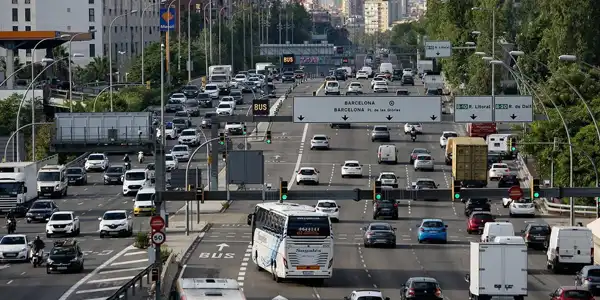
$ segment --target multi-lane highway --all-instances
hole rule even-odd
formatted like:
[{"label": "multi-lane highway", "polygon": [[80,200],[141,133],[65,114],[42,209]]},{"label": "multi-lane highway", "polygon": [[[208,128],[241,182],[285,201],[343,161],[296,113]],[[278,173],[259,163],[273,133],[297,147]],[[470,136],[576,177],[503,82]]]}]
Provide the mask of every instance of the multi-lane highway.
[{"label": "multi-lane highway", "polygon": [[[341,299],[357,288],[375,288],[383,290],[386,296],[398,300],[402,284],[411,276],[431,276],[438,279],[447,299],[464,299],[468,297],[467,284],[463,279],[469,268],[469,242],[478,240],[480,236],[467,234],[465,230],[466,222],[463,212],[464,205],[459,202],[453,203],[448,198],[435,202],[399,200],[400,218],[396,221],[389,221],[397,230],[397,248],[391,249],[363,248],[360,228],[372,220],[372,209],[370,201],[341,201],[341,222],[334,225],[335,237],[334,276],[322,287],[298,282],[274,283],[269,274],[259,272],[250,260],[249,246],[251,234],[242,217],[239,222],[215,225],[208,231],[186,267],[183,277],[200,277],[209,276],[233,278],[241,282],[248,299],[270,299],[280,294],[290,299]],[[450,124],[424,124],[424,133],[413,143],[403,132],[403,124],[391,124],[392,142],[399,150],[399,165],[377,165],[377,149],[380,143],[371,142],[369,134],[374,124],[353,124],[351,129],[332,129],[326,124],[279,124],[272,125],[273,144],[256,147],[265,150],[267,182],[276,186],[280,178],[288,180],[290,189],[326,190],[364,188],[371,188],[374,181],[381,171],[392,171],[400,178],[399,187],[408,186],[418,178],[432,178],[443,188],[449,188],[451,177],[451,167],[444,165],[443,152],[439,145],[439,137],[443,131],[453,130],[462,135],[466,134],[462,125]],[[529,298],[545,299],[549,293],[560,285],[571,285],[574,277],[567,275],[550,275],[545,269],[545,252],[532,250],[529,254]],[[422,218],[443,218],[448,225],[449,241],[446,245],[419,244],[416,239],[416,228]],[[432,172],[415,172],[408,162],[408,155],[415,146],[429,149],[436,161],[436,170]],[[294,180],[294,170],[304,166],[317,168],[320,172],[320,186],[296,186]],[[493,199],[493,211],[499,220],[510,220],[519,232],[530,222],[553,222],[542,218],[509,218],[507,210],[501,206],[501,199]],[[364,177],[360,179],[341,179],[340,166],[345,160],[359,160],[364,166]],[[332,150],[327,151],[310,150],[310,139],[315,134],[325,134],[331,137]],[[309,95],[320,88],[321,82],[312,81],[295,90],[294,95]],[[241,213],[249,213],[257,202],[247,201],[233,202],[230,210]],[[279,114],[292,115],[292,100],[286,100]],[[412,95],[423,94],[423,86],[408,87]],[[369,82],[363,81],[366,94],[370,96]],[[394,81],[389,92],[394,92],[399,86]],[[298,201],[302,203],[314,205],[316,201]],[[345,87],[354,79],[341,84]],[[495,187],[495,183],[490,183],[489,188]]]},{"label": "multi-lane highway", "polygon": [[[133,205],[132,196],[123,196],[121,185],[103,185],[103,173],[89,173],[87,186],[69,186],[69,194],[66,198],[53,200],[62,211],[74,211],[81,221],[81,235],[76,239],[80,241],[85,257],[85,272],[78,274],[47,275],[44,267],[35,269],[29,264],[23,263],[0,264],[0,291],[12,299],[29,299],[33,298],[53,300],[59,299],[64,300],[91,299],[107,297],[132,277],[148,266],[147,252],[131,248],[133,238],[120,238],[100,239],[98,232],[98,218],[107,210],[121,209],[132,210]],[[45,224],[41,223],[28,224],[23,220],[18,220],[17,233],[27,234],[31,239],[37,235],[45,239],[48,251],[52,246],[53,241],[60,238],[46,239],[45,234]],[[148,230],[148,218],[139,217],[134,219],[134,232]],[[238,105],[237,114],[247,114],[253,97],[251,93],[244,96],[244,105]],[[147,163],[153,162],[153,157],[147,156],[143,165],[138,164],[136,154],[130,154],[133,163],[131,168],[144,168]],[[192,165],[196,165],[206,173],[206,156],[198,154]],[[283,95],[291,84],[277,84],[277,95]],[[111,164],[122,164],[122,155],[109,155]],[[168,212],[178,211],[182,204],[178,203],[167,203]],[[191,122],[195,126],[199,126],[201,117],[194,117]],[[168,150],[178,141],[168,141]],[[201,109],[201,116],[212,109]],[[254,129],[253,124],[248,124],[249,133]],[[167,122],[172,118],[173,114],[166,114]],[[178,168],[185,168],[185,163],[180,163]],[[203,130],[207,137],[211,130]]]}]

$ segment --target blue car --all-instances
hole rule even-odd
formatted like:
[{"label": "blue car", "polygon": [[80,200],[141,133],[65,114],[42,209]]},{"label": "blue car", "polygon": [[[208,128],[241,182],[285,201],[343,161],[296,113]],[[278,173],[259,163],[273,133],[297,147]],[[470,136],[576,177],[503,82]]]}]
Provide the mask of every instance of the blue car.
[{"label": "blue car", "polygon": [[423,219],[420,225],[417,225],[418,231],[418,243],[427,242],[436,242],[447,243],[447,225],[440,219]]}]

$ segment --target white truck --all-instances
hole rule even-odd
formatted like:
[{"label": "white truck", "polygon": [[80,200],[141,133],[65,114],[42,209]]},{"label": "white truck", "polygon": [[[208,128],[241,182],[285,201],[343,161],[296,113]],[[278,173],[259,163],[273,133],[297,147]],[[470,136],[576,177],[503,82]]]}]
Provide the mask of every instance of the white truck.
[{"label": "white truck", "polygon": [[433,70],[433,61],[431,60],[420,60],[417,62],[417,66],[418,74],[422,75],[426,72],[424,71]]},{"label": "white truck", "polygon": [[438,73],[434,73],[432,74],[428,73],[423,78],[423,83],[426,90],[434,90],[443,89],[444,87],[444,81],[443,76]]},{"label": "white truck", "polygon": [[0,213],[5,213],[12,209],[18,215],[25,215],[28,205],[31,201],[36,200],[38,196],[37,189],[37,176],[39,169],[48,164],[56,164],[58,161],[56,154],[46,159],[36,162],[8,162],[0,163]]},{"label": "white truck", "polygon": [[215,83],[219,88],[220,93],[224,93],[228,94],[230,89],[232,77],[232,73],[233,69],[231,65],[216,65],[211,67],[210,65],[208,75],[209,73],[209,83]]},{"label": "white truck", "polygon": [[489,242],[485,243],[471,242],[470,247],[470,274],[466,275],[465,279],[469,284],[469,300],[489,300],[493,297],[500,296],[505,296],[512,297],[516,300],[523,300],[528,294],[527,281],[528,283],[527,272],[528,263],[527,252],[527,246],[523,243],[501,243]]},{"label": "white truck", "polygon": [[274,69],[275,67],[273,63],[269,62],[259,62],[255,64],[255,68],[257,72],[263,70]]}]

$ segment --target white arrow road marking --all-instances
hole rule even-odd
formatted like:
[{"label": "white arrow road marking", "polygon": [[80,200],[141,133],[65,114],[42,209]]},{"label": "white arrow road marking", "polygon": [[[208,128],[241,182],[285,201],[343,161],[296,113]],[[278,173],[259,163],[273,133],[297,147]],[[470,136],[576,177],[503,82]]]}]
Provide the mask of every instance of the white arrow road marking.
[{"label": "white arrow road marking", "polygon": [[218,251],[222,251],[224,249],[222,248],[229,247],[229,245],[225,243],[223,243],[218,245],[217,244],[218,250]]},{"label": "white arrow road marking", "polygon": [[10,264],[6,264],[4,265],[0,265],[0,270],[10,268]]}]

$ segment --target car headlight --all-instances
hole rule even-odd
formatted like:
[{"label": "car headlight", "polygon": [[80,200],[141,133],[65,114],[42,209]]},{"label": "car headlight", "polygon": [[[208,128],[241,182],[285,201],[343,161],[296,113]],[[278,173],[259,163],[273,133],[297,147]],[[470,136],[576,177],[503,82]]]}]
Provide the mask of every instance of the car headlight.
[{"label": "car headlight", "polygon": [[26,217],[30,217],[34,215],[33,214],[28,212],[27,214],[26,212]]},{"label": "car headlight", "polygon": [[55,188],[59,188],[59,184],[58,183],[55,187]]},{"label": "car headlight", "polygon": [[104,179],[107,179],[108,181],[109,177],[108,175],[104,175]]},{"label": "car headlight", "polygon": [[73,223],[69,223],[65,226],[73,226]]},{"label": "car headlight", "polygon": [[52,264],[53,262],[54,261],[49,258],[47,260],[48,265],[49,264]]},{"label": "car headlight", "polygon": [[27,248],[23,248],[19,251],[22,252],[27,251]]}]

